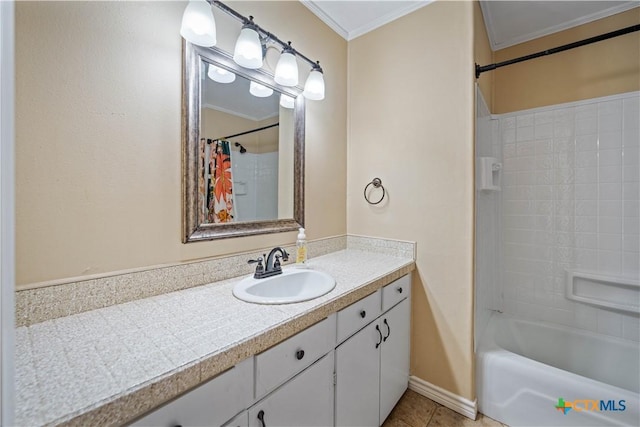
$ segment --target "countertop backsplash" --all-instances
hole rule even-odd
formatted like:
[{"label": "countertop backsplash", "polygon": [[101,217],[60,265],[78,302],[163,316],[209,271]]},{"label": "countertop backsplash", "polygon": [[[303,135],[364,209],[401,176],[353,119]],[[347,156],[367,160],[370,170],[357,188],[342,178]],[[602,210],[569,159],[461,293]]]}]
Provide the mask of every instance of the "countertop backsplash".
[{"label": "countertop backsplash", "polygon": [[[16,326],[26,326],[53,319],[163,294],[249,274],[256,268],[246,263],[248,259],[260,257],[271,248],[222,257],[170,265],[155,266],[135,271],[119,271],[97,276],[71,278],[67,280],[35,284],[28,289],[16,291]],[[311,257],[320,256],[346,248],[347,242],[351,237],[344,235],[311,241],[308,249]],[[295,254],[295,244],[283,247],[291,254]],[[375,242],[380,239],[370,239]]]}]

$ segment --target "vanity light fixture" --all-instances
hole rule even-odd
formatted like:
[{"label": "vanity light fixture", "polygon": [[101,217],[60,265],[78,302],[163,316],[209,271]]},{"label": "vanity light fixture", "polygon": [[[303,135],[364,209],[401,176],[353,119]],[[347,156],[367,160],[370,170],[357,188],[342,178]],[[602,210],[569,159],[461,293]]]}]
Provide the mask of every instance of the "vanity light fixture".
[{"label": "vanity light fixture", "polygon": [[236,78],[235,74],[222,68],[216,66],[212,64],[208,64],[208,71],[207,73],[208,77],[217,82],[222,83],[230,83],[234,82]]},{"label": "vanity light fixture", "polygon": [[[281,56],[276,67],[274,79],[280,86],[296,86],[298,82],[298,76],[297,57],[310,64],[312,68],[305,84],[303,95],[310,100],[323,100],[325,93],[325,87],[322,69],[318,61],[314,62],[291,46],[291,42],[285,43],[275,35],[254,23],[252,15],[248,18],[218,0],[191,0],[184,13],[181,34],[189,42],[202,46],[213,46],[215,42],[215,24],[210,6],[215,6],[242,23],[243,25],[235,46],[233,60],[240,66],[251,69],[257,69],[262,67],[267,43],[277,44],[282,47]],[[200,34],[207,34],[206,40],[193,36],[186,30],[182,30],[186,28],[197,28]],[[198,10],[197,19],[190,17]],[[193,20],[194,24],[184,24]],[[206,15],[207,19],[202,18]]]},{"label": "vanity light fixture", "polygon": [[272,95],[273,93],[273,89],[269,88],[254,81],[250,81],[250,93],[255,96],[263,98],[264,97],[268,97]]},{"label": "vanity light fixture", "polygon": [[248,22],[244,24],[235,45],[233,60],[239,65],[251,69],[257,69],[262,67],[263,63],[263,46],[255,24],[253,22],[253,18],[251,15]]},{"label": "vanity light fixture", "polygon": [[325,87],[322,68],[320,66],[318,61],[313,67],[305,83],[303,95],[306,99],[313,100],[320,100],[324,99],[325,95]]},{"label": "vanity light fixture", "polygon": [[284,94],[280,94],[280,105],[285,108],[292,109],[294,108],[295,100],[294,98]]},{"label": "vanity light fixture", "polygon": [[180,32],[181,36],[193,44],[201,46],[210,47],[215,45],[217,41],[216,36],[216,26],[210,4],[205,0],[190,0],[183,14],[182,22]]},{"label": "vanity light fixture", "polygon": [[296,86],[298,83],[298,68],[296,59],[291,46],[291,42],[288,42],[288,45],[283,49],[276,67],[274,79],[277,83],[287,87]]}]

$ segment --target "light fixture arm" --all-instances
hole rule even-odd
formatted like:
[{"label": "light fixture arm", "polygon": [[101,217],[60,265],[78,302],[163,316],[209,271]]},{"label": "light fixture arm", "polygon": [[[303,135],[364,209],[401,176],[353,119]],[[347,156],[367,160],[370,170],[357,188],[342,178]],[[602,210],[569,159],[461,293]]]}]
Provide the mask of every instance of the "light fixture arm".
[{"label": "light fixture arm", "polygon": [[258,33],[262,35],[264,39],[272,41],[278,44],[283,48],[287,48],[287,50],[310,64],[314,68],[319,69],[322,73],[322,70],[319,65],[319,61],[313,61],[295,49],[288,43],[284,42],[272,33],[255,24],[251,16],[251,19],[244,16],[225,4],[218,0],[205,0],[212,5],[217,7],[239,21],[244,25],[251,25]]}]

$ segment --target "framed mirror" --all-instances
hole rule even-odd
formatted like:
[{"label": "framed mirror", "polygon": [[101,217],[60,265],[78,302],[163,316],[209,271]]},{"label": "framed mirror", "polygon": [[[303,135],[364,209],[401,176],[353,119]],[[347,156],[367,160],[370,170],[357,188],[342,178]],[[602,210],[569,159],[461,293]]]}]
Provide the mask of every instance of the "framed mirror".
[{"label": "framed mirror", "polygon": [[238,66],[229,54],[214,47],[205,48],[183,42],[182,171],[183,203],[183,243],[296,230],[304,225],[304,101],[301,87],[281,87],[273,80],[273,76],[261,69],[253,70]]}]

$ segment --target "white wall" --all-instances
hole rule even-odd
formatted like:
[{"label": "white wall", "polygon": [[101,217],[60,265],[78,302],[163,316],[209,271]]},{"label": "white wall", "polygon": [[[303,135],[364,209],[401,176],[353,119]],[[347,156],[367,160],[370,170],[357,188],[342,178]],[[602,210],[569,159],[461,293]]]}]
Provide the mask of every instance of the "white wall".
[{"label": "white wall", "polygon": [[504,273],[502,291],[504,311],[523,317],[550,321],[638,341],[640,337],[639,317],[601,309],[567,300],[564,295],[565,269],[578,269],[610,275],[639,278],[639,202],[640,132],[639,93],[590,100],[568,105],[558,105],[499,116],[504,159],[503,214]]},{"label": "white wall", "polygon": [[[501,309],[498,298],[501,275],[500,271],[501,227],[501,191],[480,190],[476,187],[475,272],[475,344],[477,345],[491,314],[491,310],[497,310]],[[475,152],[476,158],[487,157],[502,158],[502,146],[498,137],[498,120],[492,118],[481,91],[476,88],[476,143]],[[476,165],[476,173],[479,169]],[[476,183],[480,181],[476,177]]]}]

